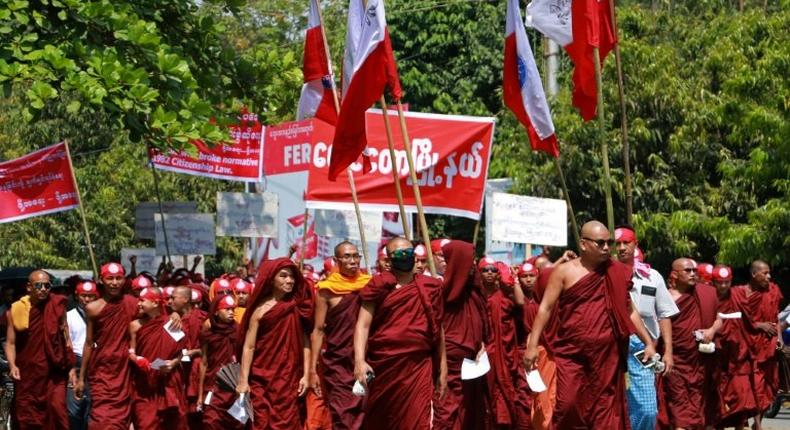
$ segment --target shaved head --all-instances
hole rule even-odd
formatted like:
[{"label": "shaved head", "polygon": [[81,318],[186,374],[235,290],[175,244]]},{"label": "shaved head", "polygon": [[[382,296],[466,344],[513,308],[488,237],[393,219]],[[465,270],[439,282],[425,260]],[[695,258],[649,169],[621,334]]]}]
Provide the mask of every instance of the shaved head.
[{"label": "shaved head", "polygon": [[46,271],[42,270],[38,269],[40,270],[35,270],[31,272],[28,278],[29,283],[42,282],[46,282],[50,281],[50,277],[48,273]]},{"label": "shaved head", "polygon": [[602,223],[596,220],[591,220],[584,224],[581,229],[581,235],[589,237],[596,236],[601,236],[605,235],[608,239],[609,235],[609,232],[606,226]]},{"label": "shaved head", "polygon": [[610,236],[610,232],[604,224],[596,220],[590,220],[582,226],[579,247],[582,260],[588,264],[595,266],[602,264],[611,259],[611,249],[613,245],[613,241]]},{"label": "shaved head", "polygon": [[184,286],[178,286],[173,290],[172,295],[175,296],[180,296],[184,298],[191,299],[191,292],[192,292],[191,288]]},{"label": "shaved head", "polygon": [[756,260],[751,263],[750,270],[751,273],[754,274],[767,268],[769,269],[770,268],[768,264],[762,260]]},{"label": "shaved head", "polygon": [[387,243],[386,247],[388,256],[391,256],[392,252],[393,252],[399,249],[412,248],[411,242],[403,237],[397,237],[390,239]]},{"label": "shaved head", "polygon": [[48,273],[42,270],[35,270],[29,274],[28,278],[27,291],[29,296],[33,303],[37,303],[48,299],[50,290],[52,286],[50,276]]},{"label": "shaved head", "polygon": [[751,273],[750,285],[757,289],[762,290],[769,288],[771,281],[770,267],[764,260],[755,260],[750,267],[750,275]]},{"label": "shaved head", "polygon": [[671,267],[673,272],[670,275],[670,280],[674,286],[678,291],[685,292],[697,283],[697,274],[694,261],[688,258],[679,258],[674,260]]}]

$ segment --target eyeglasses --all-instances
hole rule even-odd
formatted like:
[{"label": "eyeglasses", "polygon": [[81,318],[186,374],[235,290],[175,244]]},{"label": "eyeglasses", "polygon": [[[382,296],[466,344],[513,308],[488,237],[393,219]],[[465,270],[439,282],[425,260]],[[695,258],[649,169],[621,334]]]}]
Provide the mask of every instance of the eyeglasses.
[{"label": "eyeglasses", "polygon": [[43,289],[47,289],[48,290],[52,288],[52,284],[48,282],[37,282],[32,284],[35,289],[39,290]]},{"label": "eyeglasses", "polygon": [[345,254],[339,257],[340,259],[345,260],[361,260],[361,255],[357,253],[358,254]]},{"label": "eyeglasses", "polygon": [[481,273],[491,273],[498,272],[498,269],[497,269],[493,267],[486,267],[482,269],[481,268]]},{"label": "eyeglasses", "polygon": [[602,249],[605,245],[609,247],[613,247],[615,242],[613,239],[602,239],[594,240],[586,237],[582,237],[582,240],[585,240],[593,243],[600,249]]}]

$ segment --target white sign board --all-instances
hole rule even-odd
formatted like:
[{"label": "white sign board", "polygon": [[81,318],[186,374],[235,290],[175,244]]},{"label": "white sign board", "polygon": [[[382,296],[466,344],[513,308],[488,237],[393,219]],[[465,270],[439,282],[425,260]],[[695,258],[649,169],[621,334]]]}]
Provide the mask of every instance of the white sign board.
[{"label": "white sign board", "polygon": [[557,246],[567,246],[567,209],[565,200],[539,198],[502,193],[494,193],[492,200],[492,217],[491,224],[493,240],[533,244]]},{"label": "white sign board", "polygon": [[[164,218],[168,244],[171,255],[193,255],[197,254],[214,255],[216,251],[215,240],[215,226],[213,214],[194,213],[190,214],[169,214],[165,213]],[[156,251],[157,255],[163,255],[167,254],[160,213],[154,214],[155,221]]]},{"label": "white sign board", "polygon": [[[324,210],[318,209],[315,213],[315,217],[316,233],[321,236],[336,237],[345,239],[360,240],[360,235],[355,211],[351,210]],[[382,212],[361,211],[364,228],[365,238],[367,242],[378,242],[381,240],[382,226]]]},{"label": "white sign board", "polygon": [[[140,202],[135,209],[135,236],[139,239],[155,239],[155,231],[153,214],[159,212],[159,206],[157,202]],[[197,202],[168,202],[162,202],[162,209],[164,213],[197,213]]]},{"label": "white sign board", "polygon": [[[121,253],[121,263],[128,275],[131,271],[131,264],[128,257],[136,256],[136,270],[138,274],[145,271],[155,275],[162,260],[162,256],[156,255],[156,248],[122,248]],[[190,270],[196,255],[180,256],[182,255],[172,255],[171,258],[174,268],[177,269],[184,267]],[[204,274],[204,267],[205,259],[202,259],[196,269],[196,273]]]},{"label": "white sign board", "polygon": [[277,193],[265,192],[260,194],[256,193],[241,193],[217,192],[217,218],[216,235],[221,236],[248,237],[277,237],[277,223],[279,206]]}]

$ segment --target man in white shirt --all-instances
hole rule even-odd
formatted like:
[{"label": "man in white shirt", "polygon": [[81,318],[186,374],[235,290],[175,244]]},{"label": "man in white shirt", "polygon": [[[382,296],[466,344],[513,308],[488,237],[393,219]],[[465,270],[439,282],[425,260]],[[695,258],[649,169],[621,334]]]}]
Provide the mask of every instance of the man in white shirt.
[{"label": "man in white shirt", "polygon": [[[633,288],[630,293],[634,312],[638,313],[654,342],[661,336],[665,349],[662,359],[665,365],[665,372],[670,372],[673,367],[671,317],[679,312],[678,308],[668,291],[662,276],[648,265],[636,259],[634,255],[638,244],[635,230],[629,225],[622,225],[615,229],[615,239],[618,261],[633,267]],[[657,405],[655,382],[655,375],[652,369],[643,367],[633,354],[644,349],[645,345],[637,336],[631,335],[629,344],[628,373],[630,381],[627,391],[630,418],[633,430],[652,430],[656,428]]]},{"label": "man in white shirt", "polygon": [[67,312],[67,323],[71,340],[72,340],[72,347],[77,359],[75,380],[69,382],[69,388],[67,392],[67,403],[70,425],[70,430],[83,430],[87,429],[89,411],[90,409],[90,397],[88,388],[86,383],[85,391],[83,397],[79,400],[75,398],[73,389],[76,384],[76,379],[80,369],[83,349],[86,335],[86,325],[85,306],[98,298],[98,292],[96,284],[91,281],[82,281],[77,284],[75,292],[77,306],[73,309]]}]

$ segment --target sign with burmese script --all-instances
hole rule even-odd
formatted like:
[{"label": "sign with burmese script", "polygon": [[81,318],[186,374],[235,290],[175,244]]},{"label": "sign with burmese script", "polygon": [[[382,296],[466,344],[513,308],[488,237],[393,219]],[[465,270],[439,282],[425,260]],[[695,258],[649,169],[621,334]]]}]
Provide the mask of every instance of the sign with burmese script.
[{"label": "sign with burmese script", "polygon": [[62,142],[36,151],[19,158],[0,163],[0,223],[11,222],[33,217],[69,210],[75,208],[79,205],[72,172],[67,153],[65,143]]},{"label": "sign with burmese script", "polygon": [[[213,214],[194,213],[190,214],[172,214],[164,213],[164,219],[170,255],[193,255],[197,254],[210,255],[215,255],[216,251],[215,240],[215,226]],[[156,255],[166,255],[167,251],[162,227],[161,214],[154,213],[156,251]]]},{"label": "sign with burmese script", "polygon": [[[334,237],[353,240],[361,240],[356,214],[354,210],[316,210],[315,217],[316,233],[321,236]],[[361,211],[362,220],[364,227],[365,238],[367,242],[380,242],[382,234],[382,212]]]},{"label": "sign with burmese script", "polygon": [[[135,224],[134,228],[136,238],[141,239],[155,240],[154,213],[160,213],[160,207],[158,202],[140,202],[135,208]],[[197,213],[197,203],[191,201],[187,202],[167,201],[161,202],[161,208],[163,213]]]},{"label": "sign with burmese script", "polygon": [[217,218],[216,235],[221,236],[248,237],[277,237],[277,223],[279,206],[277,194],[269,192],[259,193],[243,193],[217,192]]},{"label": "sign with burmese script", "polygon": [[564,200],[540,198],[503,193],[493,193],[492,204],[492,219],[490,224],[492,231],[492,240],[519,243],[558,246],[567,246],[567,206]]}]

